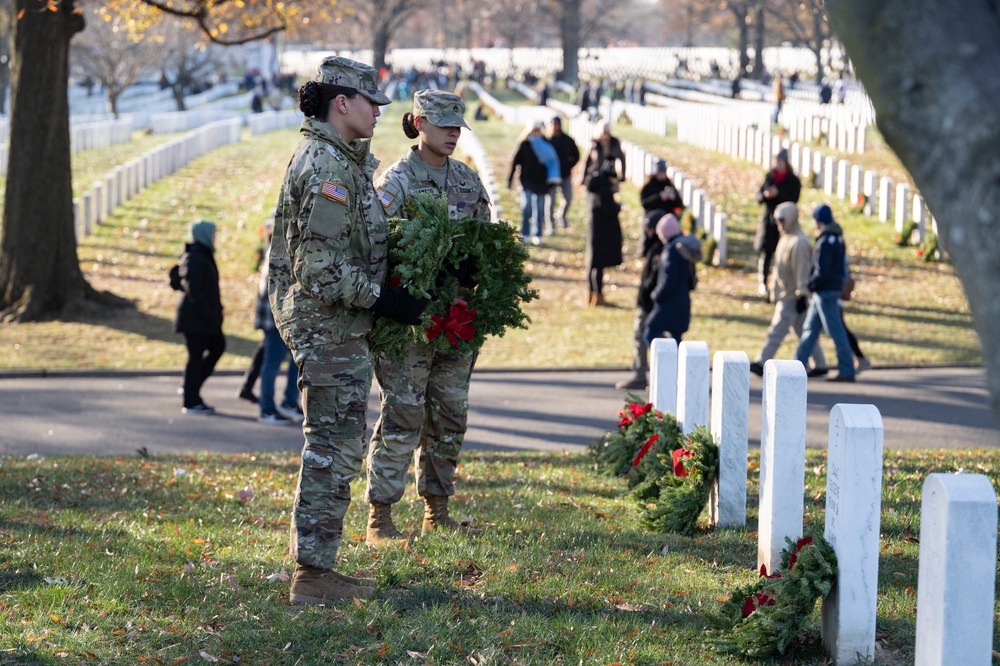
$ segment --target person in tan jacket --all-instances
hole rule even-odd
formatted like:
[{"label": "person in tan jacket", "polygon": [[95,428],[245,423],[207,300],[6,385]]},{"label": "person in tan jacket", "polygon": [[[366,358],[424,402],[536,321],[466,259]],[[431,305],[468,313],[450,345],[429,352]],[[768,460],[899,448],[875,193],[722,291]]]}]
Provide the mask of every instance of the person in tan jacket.
[{"label": "person in tan jacket", "polygon": [[[800,339],[810,295],[808,286],[812,257],[812,248],[809,240],[799,224],[797,204],[785,201],[776,208],[774,218],[780,232],[780,237],[775,253],[775,263],[773,269],[772,298],[776,304],[774,313],[765,342],[750,368],[757,375],[763,376],[763,364],[775,355],[791,327]],[[821,346],[816,344],[811,355],[813,366],[807,373],[811,378],[828,374],[829,370]]]}]

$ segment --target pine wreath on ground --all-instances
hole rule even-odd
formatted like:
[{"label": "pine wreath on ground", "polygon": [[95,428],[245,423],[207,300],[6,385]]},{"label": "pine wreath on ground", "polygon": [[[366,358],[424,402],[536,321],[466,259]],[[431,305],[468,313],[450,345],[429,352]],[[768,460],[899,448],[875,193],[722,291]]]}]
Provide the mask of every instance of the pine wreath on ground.
[{"label": "pine wreath on ground", "polygon": [[758,659],[785,654],[812,612],[817,601],[829,594],[837,578],[837,566],[836,555],[832,547],[823,537],[813,535],[804,537],[796,542],[787,539],[788,545],[782,552],[782,571],[768,577],[766,567],[761,567],[760,578],[754,583],[736,589],[723,606],[717,619],[718,628],[707,632],[708,642],[722,651],[749,659]]}]

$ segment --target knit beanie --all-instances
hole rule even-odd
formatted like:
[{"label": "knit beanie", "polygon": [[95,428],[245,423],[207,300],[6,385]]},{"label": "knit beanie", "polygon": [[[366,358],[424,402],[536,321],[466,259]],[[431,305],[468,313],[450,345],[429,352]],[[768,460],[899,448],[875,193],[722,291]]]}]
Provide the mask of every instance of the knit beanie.
[{"label": "knit beanie", "polygon": [[819,223],[824,225],[833,223],[834,219],[831,208],[826,204],[819,204],[813,211],[812,215],[814,220]]},{"label": "knit beanie", "polygon": [[201,220],[190,223],[189,228],[190,241],[202,245],[214,251],[214,236],[216,227],[214,223],[206,220]]},{"label": "knit beanie", "polygon": [[677,218],[672,214],[665,214],[659,221],[656,226],[656,232],[658,237],[665,242],[681,233]]}]

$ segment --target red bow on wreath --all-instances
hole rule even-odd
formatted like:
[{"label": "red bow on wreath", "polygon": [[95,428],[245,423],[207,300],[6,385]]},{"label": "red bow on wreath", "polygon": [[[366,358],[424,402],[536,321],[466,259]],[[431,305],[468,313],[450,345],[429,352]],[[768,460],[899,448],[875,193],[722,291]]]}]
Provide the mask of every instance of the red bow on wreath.
[{"label": "red bow on wreath", "polygon": [[471,341],[475,334],[475,327],[473,323],[477,317],[477,312],[473,309],[467,309],[467,302],[461,299],[457,299],[450,307],[446,316],[430,315],[433,323],[426,329],[428,340],[432,341],[444,333],[453,347],[459,348],[458,340]]},{"label": "red bow on wreath", "polygon": [[673,470],[676,477],[686,477],[687,474],[682,461],[682,458],[694,456],[694,451],[681,448],[678,448],[672,452]]}]

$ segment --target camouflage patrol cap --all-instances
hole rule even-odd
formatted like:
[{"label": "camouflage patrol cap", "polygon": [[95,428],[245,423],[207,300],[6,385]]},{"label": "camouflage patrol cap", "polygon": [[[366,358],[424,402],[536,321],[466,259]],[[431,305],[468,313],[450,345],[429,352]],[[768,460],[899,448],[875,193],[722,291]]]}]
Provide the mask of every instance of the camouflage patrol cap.
[{"label": "camouflage patrol cap", "polygon": [[459,127],[470,128],[464,120],[465,104],[461,97],[452,93],[436,90],[421,90],[414,94],[413,115],[425,117],[434,125],[438,127]]},{"label": "camouflage patrol cap", "polygon": [[379,77],[377,70],[366,64],[341,56],[327,56],[319,67],[315,80],[319,82],[357,89],[363,96],[379,105],[386,105],[392,102],[378,87]]}]

